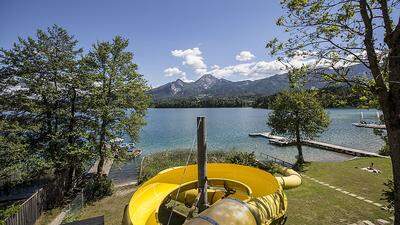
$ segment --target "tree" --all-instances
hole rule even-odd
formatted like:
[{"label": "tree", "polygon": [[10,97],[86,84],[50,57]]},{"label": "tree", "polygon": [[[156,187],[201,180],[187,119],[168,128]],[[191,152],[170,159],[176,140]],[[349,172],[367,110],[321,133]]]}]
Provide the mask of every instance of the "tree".
[{"label": "tree", "polygon": [[83,62],[85,73],[90,74],[92,86],[89,90],[89,103],[90,107],[87,113],[92,119],[91,128],[93,136],[92,140],[95,144],[96,152],[99,158],[98,169],[98,176],[102,173],[105,160],[109,157],[113,157],[118,152],[112,152],[111,148],[107,147],[106,143],[116,137],[126,134],[134,141],[138,141],[140,128],[145,124],[144,117],[150,102],[150,97],[146,94],[149,89],[142,75],[137,73],[137,65],[132,62],[133,58],[133,54],[125,49],[128,47],[128,41],[117,35],[112,42],[101,42],[97,43],[84,59]]},{"label": "tree", "polygon": [[35,152],[28,148],[28,144],[24,138],[23,131],[17,122],[10,122],[0,119],[0,168],[0,185],[1,189],[7,192],[15,186],[33,178],[39,176],[40,172],[46,168],[43,161]]},{"label": "tree", "polygon": [[296,164],[300,165],[304,163],[304,159],[302,151],[302,138],[305,137],[311,139],[315,137],[327,128],[330,122],[329,118],[322,106],[317,100],[314,94],[306,91],[293,90],[291,91],[285,91],[278,95],[271,105],[272,112],[270,113],[267,124],[271,127],[273,133],[284,134],[288,135],[292,138],[294,138],[298,151],[298,155]]},{"label": "tree", "polygon": [[[2,145],[9,146],[14,142],[21,144],[8,149],[11,155],[19,155],[19,158],[9,158],[9,162],[18,164],[22,153],[29,153],[30,157],[40,159],[40,164],[26,164],[30,166],[28,170],[54,172],[55,184],[49,190],[54,192],[54,204],[62,199],[65,193],[71,189],[79,171],[83,169],[83,165],[88,159],[90,155],[89,147],[85,141],[86,121],[83,104],[84,92],[84,84],[86,80],[83,73],[79,73],[79,63],[78,58],[82,51],[77,45],[77,41],[62,28],[55,25],[45,31],[38,30],[35,37],[20,38],[10,50],[0,49],[0,68],[1,89],[0,98],[2,115],[0,116],[7,129],[0,140]],[[30,179],[41,173],[31,173],[25,179]],[[12,136],[18,136],[18,139],[12,140]]]},{"label": "tree", "polygon": [[[289,35],[289,39],[283,42],[274,39],[267,44],[273,54],[281,54],[289,57],[299,53],[311,55],[317,59],[316,68],[316,73],[328,80],[354,86],[376,97],[384,115],[384,119],[387,130],[388,143],[390,150],[394,180],[395,224],[400,223],[400,108],[400,18],[394,18],[393,10],[398,6],[400,2],[396,0],[350,0],[346,1],[338,0],[282,0],[281,4],[286,14],[277,20],[277,25],[282,26]],[[349,76],[348,65],[361,64],[368,68],[373,79],[368,81],[359,77]],[[321,71],[320,67],[329,67],[335,70],[336,74],[326,74]]]}]

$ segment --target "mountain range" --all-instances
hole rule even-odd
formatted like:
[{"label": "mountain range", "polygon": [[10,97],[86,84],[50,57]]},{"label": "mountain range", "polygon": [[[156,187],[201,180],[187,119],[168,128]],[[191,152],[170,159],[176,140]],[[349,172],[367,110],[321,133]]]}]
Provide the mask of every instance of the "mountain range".
[{"label": "mountain range", "polygon": [[[180,79],[150,90],[150,94],[152,94],[154,100],[189,98],[225,97],[246,96],[252,96],[256,95],[269,96],[288,88],[289,84],[287,73],[283,74],[279,74],[258,80],[230,81],[222,78],[218,78],[210,74],[206,74],[204,75],[194,82],[185,82]],[[359,64],[349,67],[349,71],[348,76],[351,77],[361,76],[370,78],[369,71],[364,65]],[[320,88],[326,86],[326,82],[320,79],[314,78],[309,81],[306,86],[308,88]],[[333,73],[332,70],[327,69],[326,73]]]}]

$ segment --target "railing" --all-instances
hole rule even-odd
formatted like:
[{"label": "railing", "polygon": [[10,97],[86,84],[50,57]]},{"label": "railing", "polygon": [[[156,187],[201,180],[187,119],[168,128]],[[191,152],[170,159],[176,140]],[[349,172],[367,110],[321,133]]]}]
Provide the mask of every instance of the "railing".
[{"label": "railing", "polygon": [[294,166],[294,164],[283,160],[267,154],[262,152],[258,155],[260,156],[259,158],[261,162],[273,162],[281,165],[286,167],[290,167],[290,168]]},{"label": "railing", "polygon": [[45,202],[45,196],[46,196],[45,192],[43,188],[41,188],[23,203],[20,206],[20,210],[16,213],[5,220],[5,224],[8,225],[34,225],[36,221],[40,216],[42,214]]}]

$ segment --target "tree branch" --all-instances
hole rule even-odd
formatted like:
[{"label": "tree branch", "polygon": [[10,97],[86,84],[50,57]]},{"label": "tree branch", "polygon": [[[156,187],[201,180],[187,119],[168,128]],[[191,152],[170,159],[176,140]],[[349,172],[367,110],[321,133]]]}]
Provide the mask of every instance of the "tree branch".
[{"label": "tree branch", "polygon": [[373,28],[371,19],[368,14],[368,5],[366,1],[367,0],[359,0],[360,10],[361,15],[365,26],[365,36],[364,43],[366,47],[366,50],[371,72],[375,80],[377,86],[380,93],[387,93],[387,88],[384,81],[382,74],[380,70],[379,64],[375,50],[374,44],[373,33]]},{"label": "tree branch", "polygon": [[385,0],[379,0],[380,7],[382,14],[382,16],[384,21],[386,34],[385,35],[385,41],[388,45],[390,48],[393,44],[391,38],[393,30],[392,27],[392,21],[391,21],[388,9],[387,1]]}]

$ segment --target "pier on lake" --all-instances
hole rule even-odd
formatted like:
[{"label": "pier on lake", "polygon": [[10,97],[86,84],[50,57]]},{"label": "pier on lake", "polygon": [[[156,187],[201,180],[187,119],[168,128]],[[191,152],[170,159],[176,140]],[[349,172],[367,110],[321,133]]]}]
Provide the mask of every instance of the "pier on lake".
[{"label": "pier on lake", "polygon": [[[326,150],[345,154],[354,156],[371,157],[375,157],[388,158],[385,156],[383,156],[376,153],[370,152],[363,150],[346,147],[333,144],[331,144],[319,141],[309,140],[302,140],[302,145]],[[286,146],[295,145],[294,141],[285,137],[274,135],[269,132],[262,132],[260,133],[250,133],[249,136],[254,137],[262,137],[267,138],[270,144],[272,144],[280,146]]]}]

